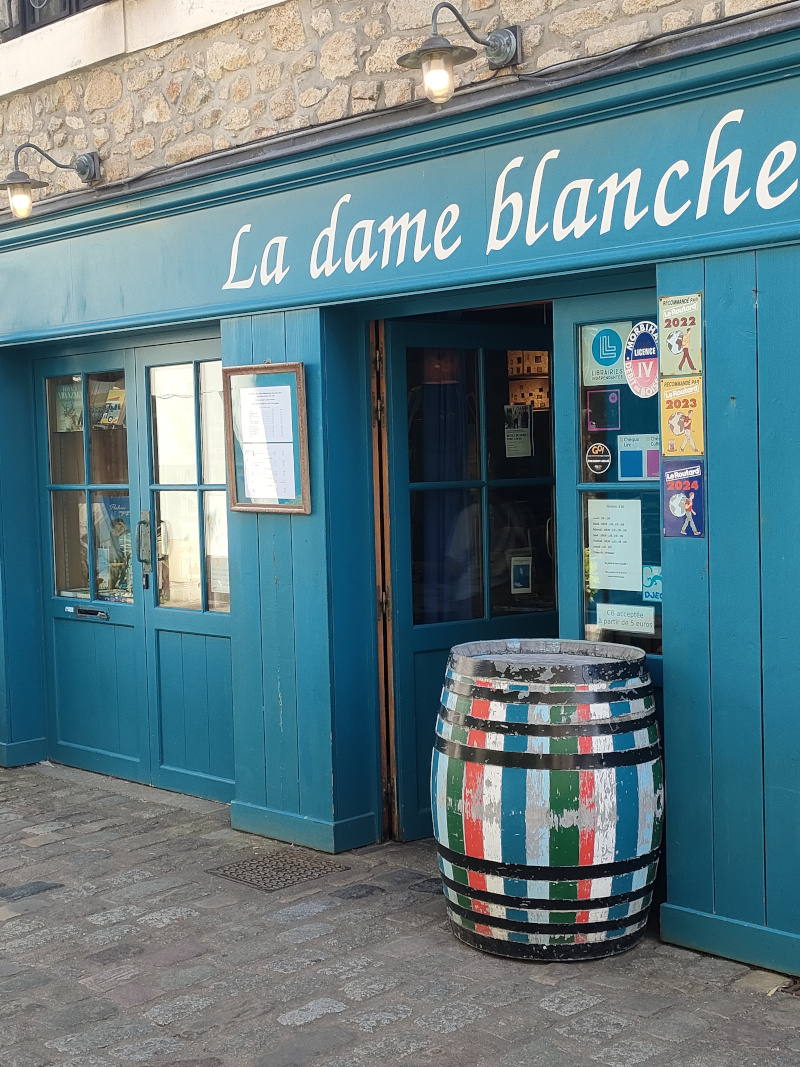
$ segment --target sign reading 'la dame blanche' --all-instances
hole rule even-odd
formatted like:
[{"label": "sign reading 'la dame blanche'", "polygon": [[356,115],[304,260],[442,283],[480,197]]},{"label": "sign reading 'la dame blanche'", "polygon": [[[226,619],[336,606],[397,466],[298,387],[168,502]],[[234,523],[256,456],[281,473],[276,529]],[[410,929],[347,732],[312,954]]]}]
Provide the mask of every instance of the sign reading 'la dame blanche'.
[{"label": "sign reading 'la dame blanche'", "polygon": [[696,101],[456,154],[279,192],[236,206],[237,223],[229,229],[228,249],[219,271],[219,288],[233,293],[270,287],[272,300],[302,295],[324,300],[334,295],[397,291],[422,284],[451,284],[468,278],[527,274],[635,259],[640,251],[651,259],[684,251],[685,241],[696,239],[708,249],[740,245],[750,230],[800,221],[800,162],[796,157],[800,122],[787,94],[766,87],[748,90],[740,107],[735,99]]}]

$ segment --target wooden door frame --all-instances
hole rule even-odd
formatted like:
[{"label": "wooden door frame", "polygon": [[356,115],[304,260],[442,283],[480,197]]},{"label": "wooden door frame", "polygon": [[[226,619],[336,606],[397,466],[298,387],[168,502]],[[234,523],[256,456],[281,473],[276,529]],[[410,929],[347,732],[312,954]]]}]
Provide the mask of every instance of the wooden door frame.
[{"label": "wooden door frame", "polygon": [[369,326],[372,428],[373,499],[374,515],[379,712],[382,786],[382,836],[394,839],[399,838],[399,816],[396,785],[397,778],[396,753],[392,609],[388,437],[386,413],[385,333],[383,320],[372,320]]}]

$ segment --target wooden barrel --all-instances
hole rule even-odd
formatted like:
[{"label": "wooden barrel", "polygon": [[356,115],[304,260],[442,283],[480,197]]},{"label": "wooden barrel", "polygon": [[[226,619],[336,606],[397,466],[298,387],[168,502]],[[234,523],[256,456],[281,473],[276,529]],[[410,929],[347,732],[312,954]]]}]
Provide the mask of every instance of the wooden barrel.
[{"label": "wooden barrel", "polygon": [[490,953],[526,959],[575,960],[605,957],[628,950],[644,935],[660,851],[663,805],[663,770],[652,686],[643,651],[629,646],[578,641],[522,640],[463,644],[451,649],[441,701],[432,764],[432,811],[443,887],[453,931],[462,941]]}]

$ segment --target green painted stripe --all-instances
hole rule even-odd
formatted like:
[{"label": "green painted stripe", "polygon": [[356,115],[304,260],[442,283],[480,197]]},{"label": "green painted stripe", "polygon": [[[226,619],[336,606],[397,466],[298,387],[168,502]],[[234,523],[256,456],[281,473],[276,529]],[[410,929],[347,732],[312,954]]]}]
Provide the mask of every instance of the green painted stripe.
[{"label": "green painted stripe", "polygon": [[467,871],[463,868],[452,865],[453,875],[453,880],[466,886],[469,886],[469,879]]},{"label": "green painted stripe", "polygon": [[550,920],[553,924],[566,923],[577,924],[577,912],[550,912]]},{"label": "green painted stripe", "polygon": [[[464,764],[461,760],[450,758],[448,762],[446,778],[446,817],[449,847],[454,852],[465,854],[462,802],[464,773]],[[466,730],[453,730],[453,739],[466,742]],[[457,738],[455,734],[463,734],[463,738]]]},{"label": "green painted stripe", "polygon": [[[577,825],[562,826],[562,816],[568,813],[577,813],[579,809],[580,788],[578,771],[559,771],[550,771],[549,777],[550,795],[550,809],[555,818],[555,825],[551,828],[549,838],[549,863],[555,866],[577,866],[579,862],[579,829]],[[572,742],[577,746],[577,739],[558,739]],[[577,751],[577,748],[565,751]]]},{"label": "green painted stripe", "polygon": [[578,895],[578,882],[550,882],[549,899],[563,899],[576,900]]}]

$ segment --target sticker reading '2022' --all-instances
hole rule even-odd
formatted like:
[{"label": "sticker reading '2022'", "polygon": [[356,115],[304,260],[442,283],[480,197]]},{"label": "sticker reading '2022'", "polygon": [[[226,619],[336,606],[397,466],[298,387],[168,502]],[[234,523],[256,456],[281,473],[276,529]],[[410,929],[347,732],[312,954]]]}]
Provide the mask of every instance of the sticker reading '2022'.
[{"label": "sticker reading '2022'", "polygon": [[702,370],[702,298],[700,293],[674,297],[660,297],[659,302],[659,343],[661,376],[699,374]]}]

